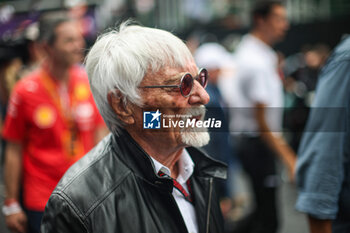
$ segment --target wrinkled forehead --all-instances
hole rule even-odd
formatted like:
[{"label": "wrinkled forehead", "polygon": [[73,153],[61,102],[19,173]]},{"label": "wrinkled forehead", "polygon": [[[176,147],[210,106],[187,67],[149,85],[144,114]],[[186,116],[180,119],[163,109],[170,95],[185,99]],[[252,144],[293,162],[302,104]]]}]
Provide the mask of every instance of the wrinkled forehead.
[{"label": "wrinkled forehead", "polygon": [[144,77],[142,82],[147,82],[151,80],[160,80],[165,81],[176,78],[181,78],[183,74],[188,73],[189,73],[194,76],[198,74],[199,69],[195,63],[193,59],[185,65],[187,66],[181,67],[170,67],[172,66],[163,67],[159,70],[155,72],[153,72],[149,69]]}]

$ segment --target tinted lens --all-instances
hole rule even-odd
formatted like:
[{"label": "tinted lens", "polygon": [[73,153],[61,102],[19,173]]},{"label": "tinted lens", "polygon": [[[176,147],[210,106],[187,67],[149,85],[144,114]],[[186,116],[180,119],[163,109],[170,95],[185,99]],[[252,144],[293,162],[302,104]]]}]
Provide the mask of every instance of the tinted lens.
[{"label": "tinted lens", "polygon": [[202,86],[203,87],[205,88],[207,84],[208,80],[208,72],[207,70],[203,68],[204,69],[201,69],[198,75],[198,81]]},{"label": "tinted lens", "polygon": [[190,95],[193,85],[193,79],[191,75],[189,74],[185,74],[183,78],[182,79],[180,89],[183,96],[186,97]]}]

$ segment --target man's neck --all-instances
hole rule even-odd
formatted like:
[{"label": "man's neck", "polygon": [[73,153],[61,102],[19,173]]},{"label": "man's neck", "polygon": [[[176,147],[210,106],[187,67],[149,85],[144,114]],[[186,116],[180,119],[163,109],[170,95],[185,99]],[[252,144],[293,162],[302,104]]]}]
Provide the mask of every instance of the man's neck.
[{"label": "man's neck", "polygon": [[128,131],[130,135],[142,148],[146,153],[163,165],[170,169],[171,175],[171,177],[176,179],[179,173],[178,162],[183,152],[184,147],[179,147],[173,148],[172,146],[155,140],[153,141],[148,138],[143,137],[135,131],[131,130],[129,131],[128,129]]},{"label": "man's neck", "polygon": [[44,65],[45,68],[52,78],[53,78],[57,81],[63,83],[68,83],[69,77],[69,69],[70,67],[58,64],[53,64],[55,63],[51,61],[47,61]]},{"label": "man's neck", "polygon": [[272,47],[274,43],[267,34],[256,29],[255,29],[251,31],[251,35],[252,35],[267,45],[271,47]]}]

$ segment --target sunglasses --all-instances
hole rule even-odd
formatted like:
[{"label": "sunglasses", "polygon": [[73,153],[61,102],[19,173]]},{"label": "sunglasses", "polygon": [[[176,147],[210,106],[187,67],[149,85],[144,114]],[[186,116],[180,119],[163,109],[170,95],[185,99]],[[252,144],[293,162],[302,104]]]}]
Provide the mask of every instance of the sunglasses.
[{"label": "sunglasses", "polygon": [[189,73],[184,74],[181,79],[180,84],[181,85],[161,85],[145,86],[139,87],[142,88],[180,88],[180,93],[181,91],[182,96],[187,97],[190,95],[194,86],[194,80],[197,80],[204,89],[207,85],[208,79],[208,71],[204,68],[202,68],[196,77],[191,77],[193,76]]}]

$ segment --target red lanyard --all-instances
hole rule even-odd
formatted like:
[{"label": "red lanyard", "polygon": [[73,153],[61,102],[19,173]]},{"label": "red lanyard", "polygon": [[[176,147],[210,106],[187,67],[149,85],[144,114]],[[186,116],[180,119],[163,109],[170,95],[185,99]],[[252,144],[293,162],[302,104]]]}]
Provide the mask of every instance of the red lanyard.
[{"label": "red lanyard", "polygon": [[188,202],[193,203],[191,186],[190,185],[190,180],[188,179],[186,183],[189,191],[189,194],[177,180],[170,177],[161,171],[160,172],[159,170],[158,175],[162,177],[164,176],[168,177],[173,180],[173,185],[184,197]]}]

